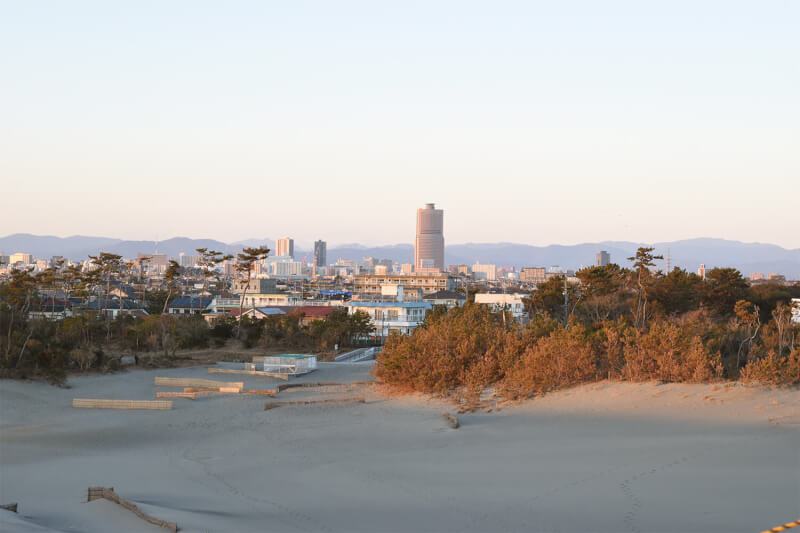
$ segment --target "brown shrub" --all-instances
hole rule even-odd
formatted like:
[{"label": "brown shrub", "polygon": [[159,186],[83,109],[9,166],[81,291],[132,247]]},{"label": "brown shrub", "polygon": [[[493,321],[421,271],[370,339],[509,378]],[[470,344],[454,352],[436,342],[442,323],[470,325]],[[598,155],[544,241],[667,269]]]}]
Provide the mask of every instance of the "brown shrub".
[{"label": "brown shrub", "polygon": [[604,322],[594,334],[593,339],[593,349],[597,357],[598,376],[610,379],[616,379],[621,377],[625,366],[625,347],[635,335],[635,330],[622,319],[615,322]]},{"label": "brown shrub", "polygon": [[485,306],[472,304],[452,310],[447,314],[416,330],[409,336],[394,335],[389,338],[377,359],[374,374],[385,382],[400,387],[417,391],[450,394],[467,384],[474,390],[481,386],[491,383],[499,377],[500,368],[496,356],[503,351],[501,345],[506,335],[501,321]]},{"label": "brown shrub", "polygon": [[574,321],[567,329],[543,318],[525,328],[512,324],[504,324],[498,315],[479,305],[468,305],[434,317],[409,336],[394,335],[390,338],[379,356],[374,372],[381,380],[400,389],[454,396],[473,406],[487,386],[497,385],[500,393],[509,398],[522,398],[597,379],[660,380],[666,382],[702,382],[720,378],[722,371],[720,355],[703,344],[703,336],[711,324],[703,314],[670,321],[654,321],[649,332],[639,334],[624,320],[601,323],[592,331]]},{"label": "brown shrub", "polygon": [[552,332],[549,336],[541,338],[534,344],[528,346],[517,363],[507,372],[502,384],[502,394],[509,398],[523,398],[557,389],[566,386],[573,385],[596,379],[597,375],[596,358],[585,329],[580,326],[573,326],[567,329],[559,329]]},{"label": "brown shrub", "polygon": [[782,357],[777,355],[775,351],[770,351],[767,356],[752,360],[744,367],[741,373],[741,380],[746,383],[754,383],[766,385],[795,385],[800,384],[800,350],[796,349],[788,355]]},{"label": "brown shrub", "polygon": [[718,378],[722,372],[722,366],[719,354],[709,352],[699,336],[675,323],[667,322],[655,322],[649,331],[629,340],[624,347],[625,366],[621,375],[627,379],[636,381],[656,379],[665,382],[703,382]]}]

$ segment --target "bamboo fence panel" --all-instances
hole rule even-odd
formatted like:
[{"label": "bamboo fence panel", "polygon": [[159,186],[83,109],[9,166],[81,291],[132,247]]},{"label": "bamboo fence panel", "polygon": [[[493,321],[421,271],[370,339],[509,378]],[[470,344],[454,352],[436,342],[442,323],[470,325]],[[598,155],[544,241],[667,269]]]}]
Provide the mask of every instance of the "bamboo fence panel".
[{"label": "bamboo fence panel", "polygon": [[366,385],[376,383],[372,381],[364,381],[360,382],[353,382],[349,383],[337,382],[307,382],[283,384],[277,386],[278,391],[281,392],[285,390],[297,388],[305,388],[328,387],[334,386],[347,387]]},{"label": "bamboo fence panel", "polygon": [[278,391],[271,389],[260,390],[258,389],[243,390],[231,388],[185,388],[183,393],[192,394],[199,394],[207,396],[212,396],[217,393],[224,394],[255,394],[274,397]]},{"label": "bamboo fence panel", "polygon": [[219,387],[209,388],[204,388],[188,387],[183,389],[185,393],[213,393],[234,394],[238,394],[242,392],[242,390],[238,388]]},{"label": "bamboo fence panel", "polygon": [[286,406],[302,406],[322,404],[345,403],[365,403],[365,397],[352,397],[350,398],[340,398],[316,400],[294,401],[288,401],[266,402],[264,410],[269,410],[275,408]]},{"label": "bamboo fence panel", "polygon": [[242,393],[245,394],[254,394],[267,396],[274,397],[278,391],[269,389],[263,390],[251,389],[249,390],[243,390]]},{"label": "bamboo fence panel", "polygon": [[156,399],[167,398],[183,398],[192,399],[192,400],[196,399],[195,393],[188,392],[156,392]]},{"label": "bamboo fence panel", "polygon": [[182,387],[214,388],[227,387],[235,387],[240,389],[244,388],[244,382],[225,382],[209,380],[188,378],[177,378],[155,377],[155,386]]},{"label": "bamboo fence panel", "polygon": [[73,399],[73,408],[127,409],[132,410],[138,409],[143,410],[171,410],[173,406],[172,401],[164,400],[125,400],[103,399]]},{"label": "bamboo fence panel", "polygon": [[222,369],[224,368],[208,368],[208,374],[233,374],[248,375],[270,377],[287,381],[289,377],[287,374],[250,370]]}]

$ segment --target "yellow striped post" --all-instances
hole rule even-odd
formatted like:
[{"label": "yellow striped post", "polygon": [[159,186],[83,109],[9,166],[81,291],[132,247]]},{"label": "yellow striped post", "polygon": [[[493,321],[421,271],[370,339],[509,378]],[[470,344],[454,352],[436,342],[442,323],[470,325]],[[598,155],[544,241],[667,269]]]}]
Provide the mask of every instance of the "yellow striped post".
[{"label": "yellow striped post", "polygon": [[800,526],[800,519],[796,520],[797,521],[787,523],[783,525],[775,527],[771,529],[763,531],[762,533],[779,533],[787,530],[793,528]]}]

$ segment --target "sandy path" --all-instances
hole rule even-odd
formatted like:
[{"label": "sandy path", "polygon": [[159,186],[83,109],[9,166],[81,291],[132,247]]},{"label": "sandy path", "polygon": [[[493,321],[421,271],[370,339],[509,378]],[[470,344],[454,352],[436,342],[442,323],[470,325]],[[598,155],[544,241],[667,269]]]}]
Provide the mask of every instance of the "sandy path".
[{"label": "sandy path", "polygon": [[[174,411],[152,412],[84,410],[69,407],[72,397],[154,398],[153,376],[208,377],[204,367],[122,373],[116,375],[73,378],[71,391],[34,383],[0,382],[0,502],[19,501],[21,514],[52,530],[102,531],[87,517],[86,490],[89,485],[115,486],[118,493],[159,518],[176,521],[183,531],[609,531],[698,531],[759,531],[800,517],[800,393],[796,391],[763,391],[738,387],[602,383],[565,391],[496,412],[461,415],[462,429],[446,429],[438,403],[408,397],[388,399],[369,392],[367,404],[280,408],[263,412],[264,397],[225,397],[175,401]],[[358,381],[369,379],[369,366],[325,364],[305,381]],[[279,395],[280,400],[350,395],[340,389],[297,390]],[[269,379],[245,377],[246,387],[267,388],[277,384]]]}]

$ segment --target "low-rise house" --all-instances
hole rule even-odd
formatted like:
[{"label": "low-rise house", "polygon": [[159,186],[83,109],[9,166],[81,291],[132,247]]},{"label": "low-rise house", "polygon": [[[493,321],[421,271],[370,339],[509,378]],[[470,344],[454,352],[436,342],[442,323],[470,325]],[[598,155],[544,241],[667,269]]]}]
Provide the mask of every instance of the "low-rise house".
[{"label": "low-rise house", "polygon": [[218,320],[227,318],[232,316],[227,312],[210,311],[212,312],[205,312],[201,315],[208,324],[213,326]]},{"label": "low-rise house", "polygon": [[494,311],[508,310],[516,320],[522,322],[527,321],[528,317],[523,300],[525,295],[517,293],[511,294],[501,293],[497,294],[493,293],[480,293],[475,295],[475,303],[479,304],[488,305]]},{"label": "low-rise house", "polygon": [[59,320],[72,316],[72,302],[66,299],[49,297],[42,300],[39,308],[28,312],[28,319],[36,319]]},{"label": "low-rise house", "polygon": [[432,304],[423,301],[415,302],[405,302],[401,301],[389,302],[352,301],[347,304],[348,313],[352,314],[358,311],[366,312],[372,320],[375,330],[374,335],[384,340],[393,332],[404,334],[411,334],[415,328],[423,322],[428,311],[432,309]]},{"label": "low-rise house", "polygon": [[167,309],[168,314],[179,315],[197,315],[208,309],[210,304],[211,304],[212,298],[199,296],[198,297],[186,296],[174,298],[168,302]]},{"label": "low-rise house", "polygon": [[434,306],[441,305],[445,306],[448,310],[457,307],[463,306],[466,301],[466,296],[455,291],[445,290],[441,290],[436,292],[428,294],[423,297],[423,301],[430,303]]},{"label": "low-rise house", "polygon": [[138,300],[137,294],[132,286],[122,285],[112,285],[107,296],[117,298],[127,299],[135,301]]},{"label": "low-rise house", "polygon": [[260,308],[246,308],[241,311],[241,316],[238,309],[233,310],[226,314],[226,316],[234,318],[238,320],[240,316],[247,317],[254,319],[263,319],[272,316],[282,316],[287,313],[281,309],[275,308],[262,307]]},{"label": "low-rise house", "polygon": [[125,299],[121,300],[113,298],[95,298],[82,304],[79,309],[73,308],[73,312],[91,312],[100,313],[113,319],[115,319],[120,316],[129,316],[138,317],[147,316],[149,313],[138,304],[130,300]]},{"label": "low-rise house", "polygon": [[307,306],[282,306],[278,308],[287,314],[292,313],[301,313],[303,316],[300,322],[301,326],[306,326],[317,320],[325,320],[341,306]]},{"label": "low-rise house", "polygon": [[231,298],[218,296],[213,298],[209,306],[210,313],[221,313],[228,314],[234,310],[239,311],[241,298],[237,297]]},{"label": "low-rise house", "polygon": [[244,306],[249,308],[252,307],[265,307],[288,306],[297,306],[302,305],[302,297],[300,294],[288,293],[273,293],[269,294],[261,293],[248,294],[244,295]]}]

